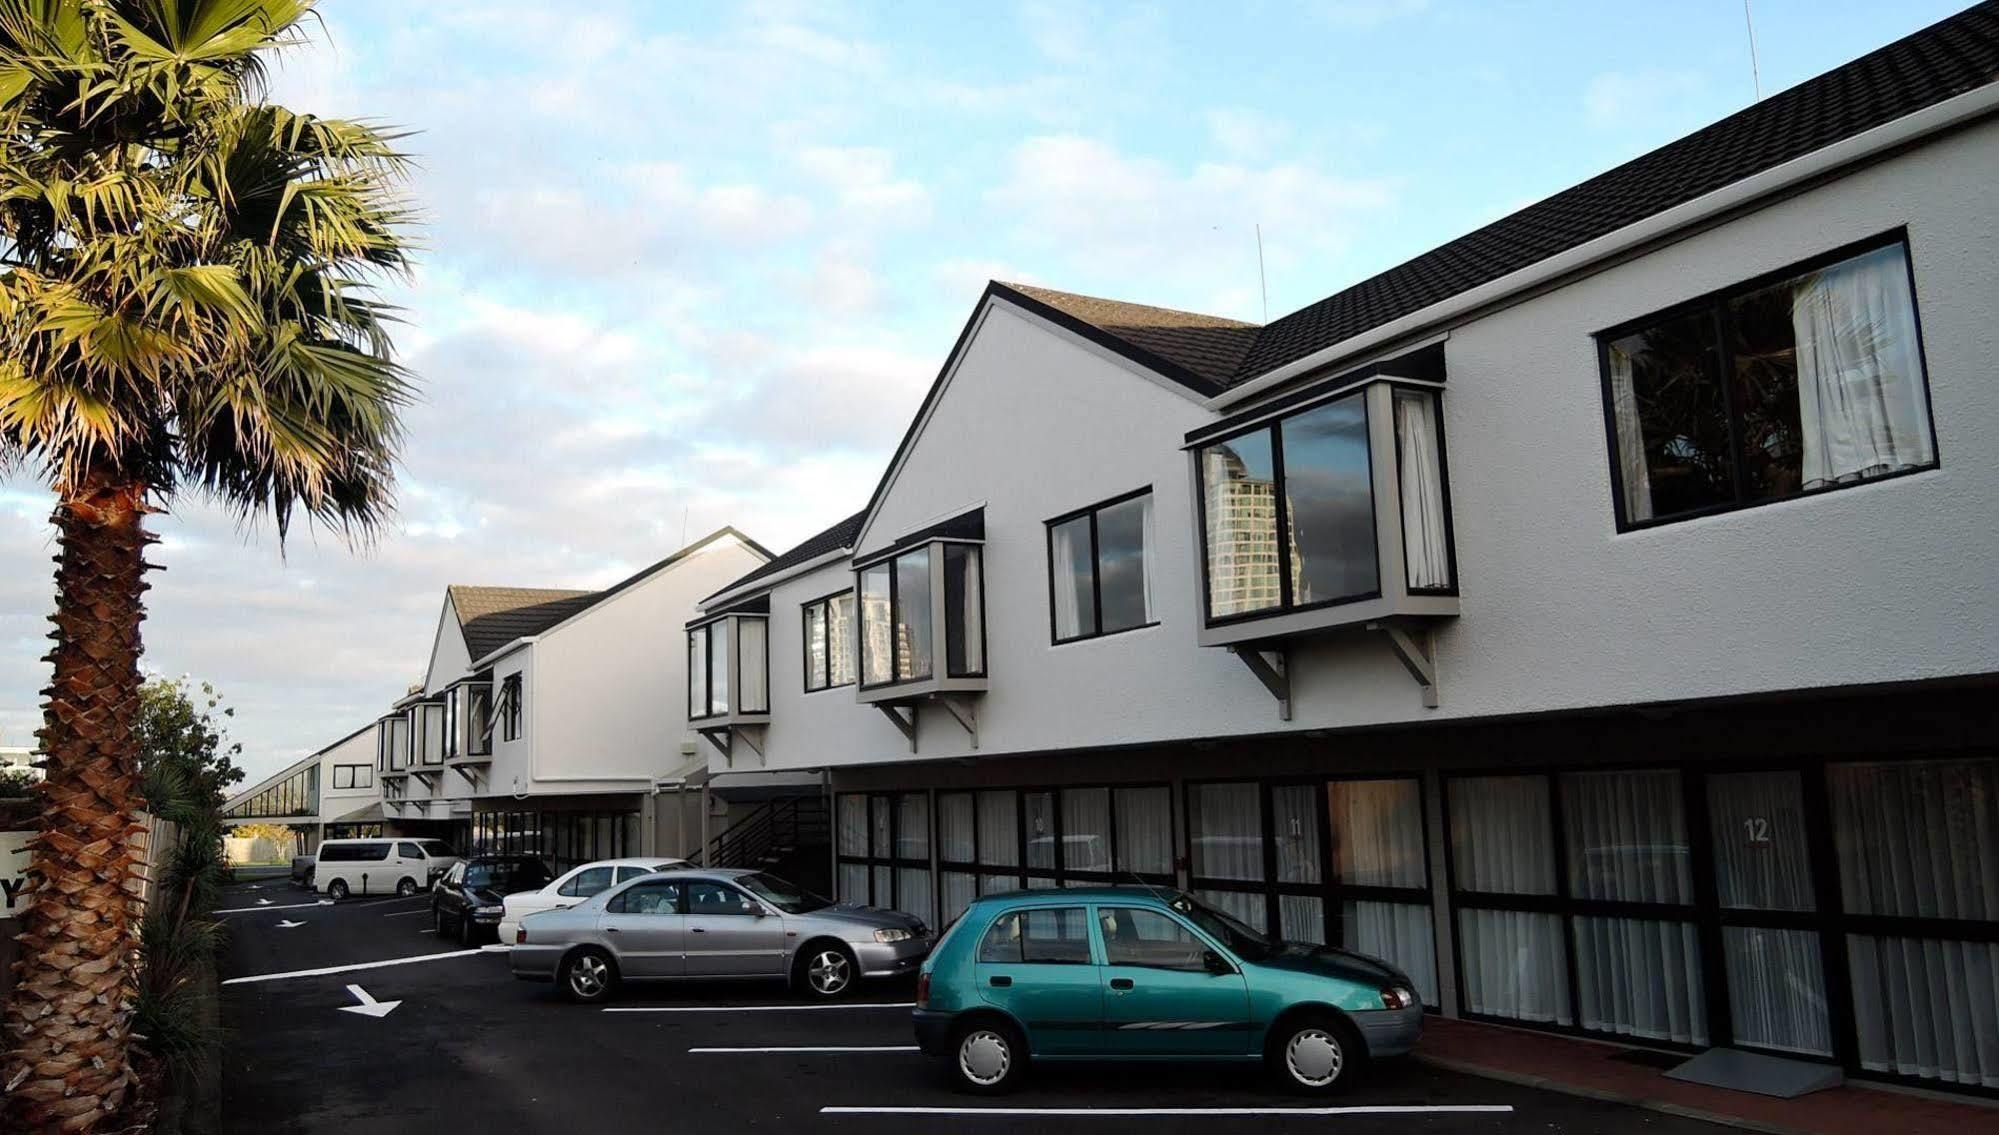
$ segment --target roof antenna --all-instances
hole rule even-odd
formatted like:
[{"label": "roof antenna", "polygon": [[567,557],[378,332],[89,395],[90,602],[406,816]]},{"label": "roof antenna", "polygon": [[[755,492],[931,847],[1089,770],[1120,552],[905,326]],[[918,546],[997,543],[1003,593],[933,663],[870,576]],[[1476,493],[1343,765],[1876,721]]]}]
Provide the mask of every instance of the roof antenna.
[{"label": "roof antenna", "polygon": [[1265,272],[1263,244],[1261,238],[1260,223],[1256,223],[1255,227],[1259,268],[1259,280],[1262,303],[1262,322],[1268,323],[1268,309],[1267,280]]},{"label": "roof antenna", "polygon": [[1761,100],[1760,77],[1751,10],[1751,0],[1744,0],[1743,4],[1752,71],[1752,81],[1754,86],[1756,102]]},{"label": "roof antenna", "polygon": [[679,546],[683,548],[687,545],[687,531],[691,506],[684,506],[683,511],[683,519],[682,532]]}]

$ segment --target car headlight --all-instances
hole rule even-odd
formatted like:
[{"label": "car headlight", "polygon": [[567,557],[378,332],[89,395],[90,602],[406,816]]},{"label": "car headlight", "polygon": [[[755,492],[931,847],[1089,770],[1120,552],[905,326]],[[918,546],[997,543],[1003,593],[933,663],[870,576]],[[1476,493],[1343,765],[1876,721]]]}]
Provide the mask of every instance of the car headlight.
[{"label": "car headlight", "polygon": [[474,908],[474,914],[484,916],[496,916],[503,913],[503,907],[498,905],[490,905],[488,906],[481,906]]},{"label": "car headlight", "polygon": [[1381,997],[1384,1007],[1391,1010],[1398,1010],[1405,1009],[1417,1003],[1417,999],[1411,990],[1403,987],[1392,987],[1381,991]]},{"label": "car headlight", "polygon": [[909,940],[914,936],[909,930],[900,928],[885,928],[874,931],[874,937],[877,942],[887,944]]}]

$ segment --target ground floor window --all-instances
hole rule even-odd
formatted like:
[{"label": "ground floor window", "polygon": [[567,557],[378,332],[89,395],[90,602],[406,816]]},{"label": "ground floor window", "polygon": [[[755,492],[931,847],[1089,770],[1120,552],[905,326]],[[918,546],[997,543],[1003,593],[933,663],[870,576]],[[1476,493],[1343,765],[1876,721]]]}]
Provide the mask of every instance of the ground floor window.
[{"label": "ground floor window", "polygon": [[905,911],[930,923],[935,921],[930,878],[930,847],[929,794],[923,791],[892,794],[842,794],[836,798],[836,849],[839,859],[837,887],[843,899],[877,907]]},{"label": "ground floor window", "polygon": [[642,855],[639,814],[635,811],[508,810],[478,813],[473,817],[470,844],[474,854],[509,854],[532,855],[541,859],[557,874],[595,860]]},{"label": "ground floor window", "polygon": [[1438,997],[1421,786],[1413,777],[1286,783],[1239,781],[1194,783],[1186,786],[1191,887],[1202,900],[1286,940],[1337,944],[1389,960],[1405,970],[1426,1003],[1435,1005]]},{"label": "ground floor window", "polygon": [[1999,1088],[1999,760],[1970,758],[1833,763],[1737,771],[1702,766],[1447,777],[1448,846],[1461,1000],[1466,1013],[1699,1048],[1717,1043],[1839,1062],[1855,1072],[1988,1089]]}]

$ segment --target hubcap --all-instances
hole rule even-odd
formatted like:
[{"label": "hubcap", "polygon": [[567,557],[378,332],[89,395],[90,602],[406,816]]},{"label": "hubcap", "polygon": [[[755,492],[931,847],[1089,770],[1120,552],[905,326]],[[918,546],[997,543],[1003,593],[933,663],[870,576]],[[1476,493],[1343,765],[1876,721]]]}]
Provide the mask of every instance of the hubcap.
[{"label": "hubcap", "polygon": [[1325,1030],[1313,1027],[1295,1032],[1287,1044],[1285,1055],[1288,1072],[1300,1083],[1312,1087],[1324,1087],[1339,1078],[1343,1066],[1343,1053],[1338,1040]]},{"label": "hubcap", "polygon": [[962,1074],[970,1081],[982,1087],[989,1087],[1004,1079],[1011,1065],[1010,1047],[1005,1037],[991,1030],[981,1029],[968,1034],[961,1043],[959,1053],[959,1064]]},{"label": "hubcap", "polygon": [[578,960],[571,968],[571,983],[573,991],[583,996],[593,996],[604,988],[608,972],[606,964],[599,957],[587,956]]},{"label": "hubcap", "polygon": [[845,956],[835,951],[825,951],[815,956],[808,965],[808,978],[813,988],[820,994],[832,994],[841,991],[850,981],[850,968]]}]

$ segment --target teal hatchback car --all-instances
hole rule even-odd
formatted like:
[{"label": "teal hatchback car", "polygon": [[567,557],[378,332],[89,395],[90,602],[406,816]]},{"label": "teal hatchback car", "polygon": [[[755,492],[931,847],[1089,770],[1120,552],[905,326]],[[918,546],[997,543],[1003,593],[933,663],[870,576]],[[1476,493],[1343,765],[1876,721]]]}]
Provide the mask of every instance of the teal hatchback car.
[{"label": "teal hatchback car", "polygon": [[1302,1092],[1327,1093],[1344,1084],[1367,1058],[1404,1054],[1415,1046],[1422,1027],[1422,1006],[1407,976],[1382,961],[1330,947],[1274,942],[1239,921],[1186,895],[1147,887],[1105,887],[992,894],[976,900],[942,938],[920,971],[914,1022],[920,1049],[947,1062],[960,1085],[977,1093],[998,1093],[1016,1085],[1031,1060],[1184,1060],[1263,1061],[1282,1082]]}]

